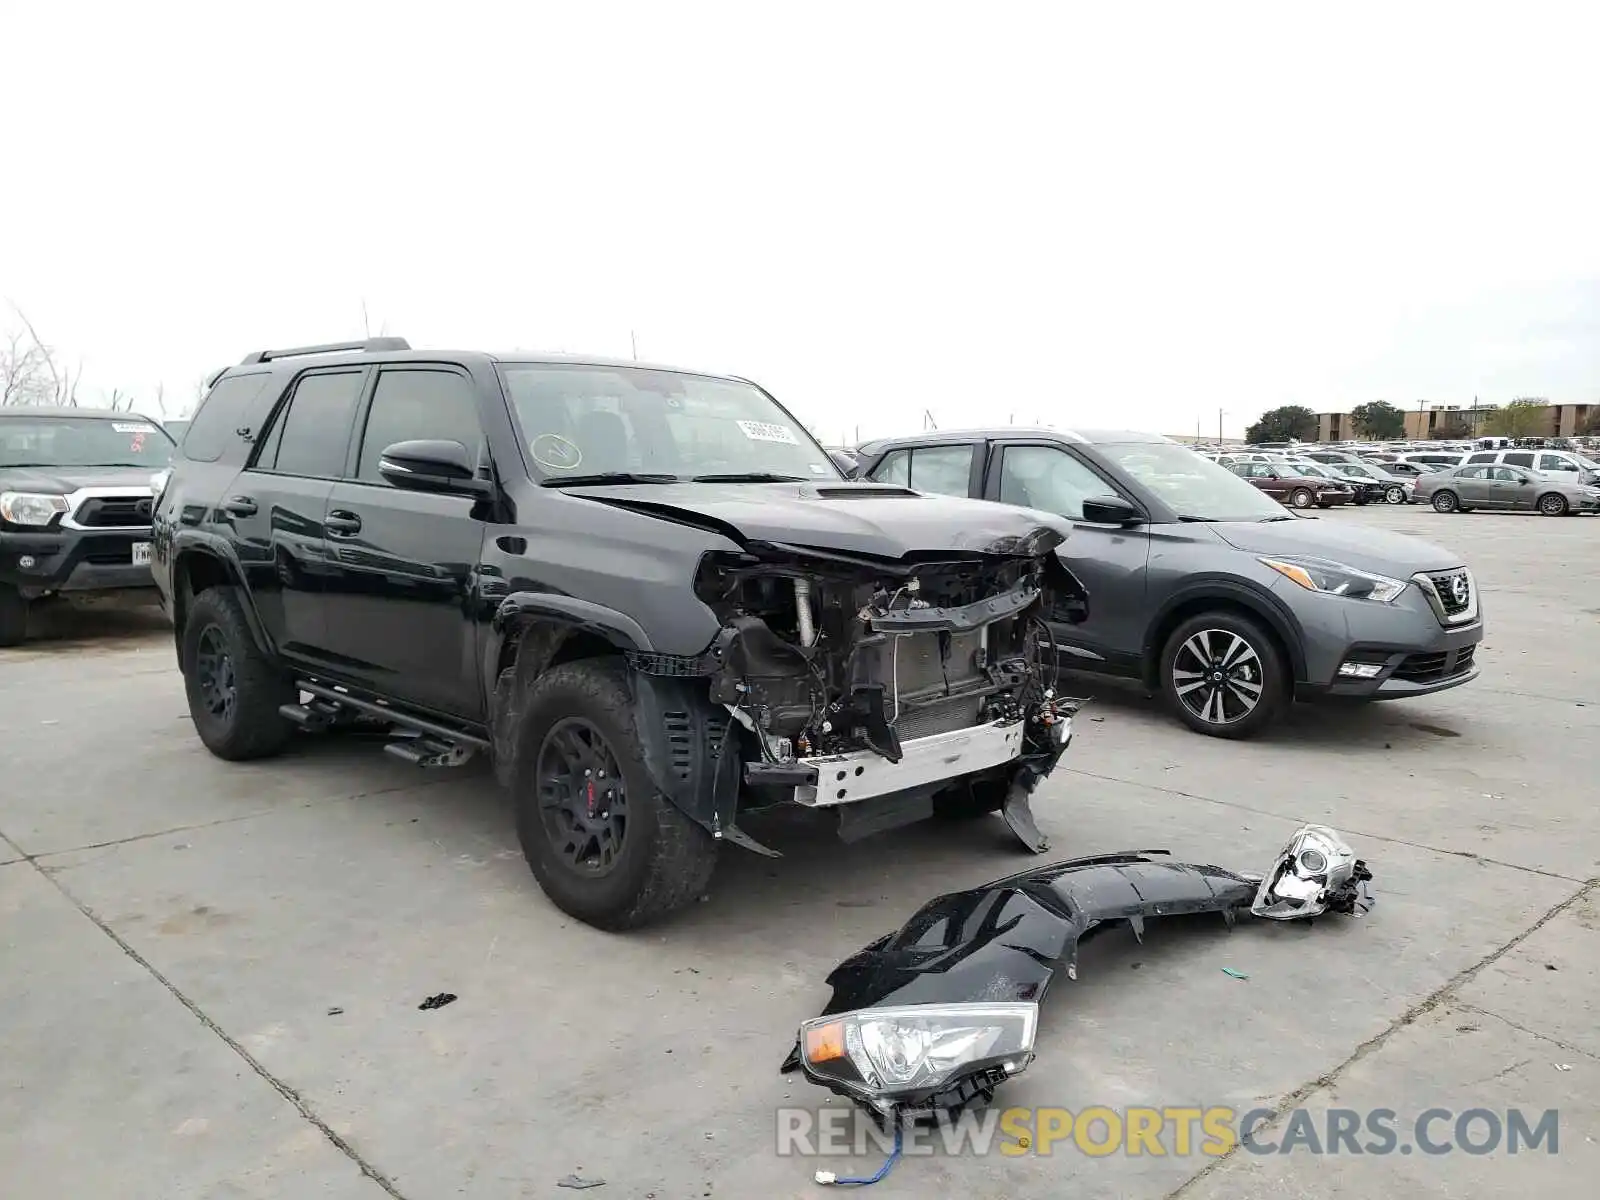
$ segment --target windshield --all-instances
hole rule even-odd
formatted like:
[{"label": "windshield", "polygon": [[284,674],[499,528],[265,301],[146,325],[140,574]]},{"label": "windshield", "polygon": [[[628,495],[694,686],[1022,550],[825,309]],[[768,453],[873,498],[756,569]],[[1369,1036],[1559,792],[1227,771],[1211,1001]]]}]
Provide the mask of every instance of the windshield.
[{"label": "windshield", "polygon": [[107,466],[147,467],[155,471],[170,465],[176,447],[171,438],[155,424],[130,416],[126,421],[69,416],[42,415],[23,417],[0,416],[0,467],[40,467],[73,468]]},{"label": "windshield", "polygon": [[1180,444],[1158,443],[1105,443],[1094,448],[1107,460],[1121,468],[1181,516],[1218,521],[1256,521],[1284,516],[1282,508],[1276,501],[1228,469],[1198,457]]},{"label": "windshield", "polygon": [[832,459],[806,431],[756,386],[741,381],[635,367],[574,364],[503,364],[500,369],[525,444],[542,483],[613,474],[647,475],[659,483],[717,475],[837,482],[844,478]]}]

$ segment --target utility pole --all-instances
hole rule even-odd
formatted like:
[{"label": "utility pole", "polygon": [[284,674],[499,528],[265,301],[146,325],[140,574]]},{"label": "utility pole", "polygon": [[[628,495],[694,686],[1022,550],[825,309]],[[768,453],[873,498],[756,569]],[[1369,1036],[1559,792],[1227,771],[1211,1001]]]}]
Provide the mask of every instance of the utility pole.
[{"label": "utility pole", "polygon": [[630,341],[633,361],[638,361],[638,356],[636,335],[635,331],[630,330]]},{"label": "utility pole", "polygon": [[1218,447],[1221,448],[1223,441],[1223,418],[1225,414],[1224,410],[1219,407],[1218,414],[1218,423],[1217,427]]}]

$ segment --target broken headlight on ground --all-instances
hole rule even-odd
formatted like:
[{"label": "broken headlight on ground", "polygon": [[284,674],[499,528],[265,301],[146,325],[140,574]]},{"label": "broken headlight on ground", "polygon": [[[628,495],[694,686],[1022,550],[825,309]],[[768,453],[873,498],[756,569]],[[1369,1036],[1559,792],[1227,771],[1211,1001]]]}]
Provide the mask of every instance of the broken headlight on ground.
[{"label": "broken headlight on ground", "polygon": [[1251,908],[1253,915],[1275,920],[1308,919],[1329,911],[1347,914],[1354,911],[1362,886],[1371,879],[1371,872],[1334,830],[1322,825],[1304,825],[1282,849],[1271,871],[1262,880]]},{"label": "broken headlight on ground", "polygon": [[806,1075],[842,1091],[881,1114],[921,1102],[949,1087],[955,1079],[994,1075],[1001,1079],[1021,1071],[1032,1058],[1038,1011],[1034,1003],[954,1003],[877,1008],[814,1019],[801,1027],[799,1045]]},{"label": "broken headlight on ground", "polygon": [[[1239,874],[1218,866],[1173,862],[1165,851],[1133,851],[1059,862],[929,901],[898,930],[880,938],[839,964],[826,979],[834,993],[822,1016],[805,1023],[782,1070],[803,1069],[809,1078],[885,1117],[911,1117],[952,1110],[991,1097],[996,1086],[1030,1062],[1034,1022],[1020,1015],[1041,1003],[1057,972],[1076,980],[1079,947],[1086,938],[1125,923],[1139,939],[1151,918],[1217,912],[1230,924],[1249,913],[1277,920],[1312,918],[1324,912],[1358,913],[1357,893],[1373,875],[1335,832],[1324,826],[1305,826],[1291,838],[1267,876]],[[961,1013],[1015,1012],[1015,1040],[982,1044],[993,1024]],[[940,1059],[901,1050],[896,1056],[869,1051],[864,1031],[881,1017],[894,1035],[875,1034],[875,1046],[943,1048]],[[920,1012],[938,1015],[919,1026],[900,1015]]]}]

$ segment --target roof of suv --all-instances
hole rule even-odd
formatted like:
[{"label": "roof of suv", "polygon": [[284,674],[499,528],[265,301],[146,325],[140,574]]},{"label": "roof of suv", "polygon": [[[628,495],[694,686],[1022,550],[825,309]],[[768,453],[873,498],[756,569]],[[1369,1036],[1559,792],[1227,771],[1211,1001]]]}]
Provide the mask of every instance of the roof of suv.
[{"label": "roof of suv", "polygon": [[909,445],[935,445],[986,439],[991,440],[1041,438],[1082,444],[1157,443],[1178,444],[1164,435],[1133,431],[1089,430],[1085,429],[1063,430],[1034,427],[1007,426],[956,430],[932,430],[921,433],[874,439],[863,442],[858,449],[863,452]]},{"label": "roof of suv", "polygon": [[295,370],[304,365],[320,366],[369,363],[378,360],[390,362],[526,363],[555,364],[650,370],[721,379],[736,379],[740,377],[656,363],[600,356],[528,351],[492,352],[480,350],[414,349],[403,338],[372,338],[365,342],[341,343],[252,352],[239,362],[217,372],[215,378],[255,368],[288,365]]}]

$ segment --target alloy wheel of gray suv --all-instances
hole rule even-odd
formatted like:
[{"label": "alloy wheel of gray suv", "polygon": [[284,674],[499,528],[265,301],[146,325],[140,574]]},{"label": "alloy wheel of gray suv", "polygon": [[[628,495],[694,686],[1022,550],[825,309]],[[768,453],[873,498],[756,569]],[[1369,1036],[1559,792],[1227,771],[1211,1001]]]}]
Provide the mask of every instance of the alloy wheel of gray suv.
[{"label": "alloy wheel of gray suv", "polygon": [[1219,610],[1198,615],[1183,622],[1169,637],[1161,659],[1161,684],[1164,695],[1181,720],[1198,732],[1226,738],[1247,738],[1275,719],[1286,703],[1287,688],[1282,658],[1272,638],[1252,620],[1232,612]]}]

